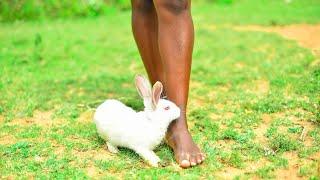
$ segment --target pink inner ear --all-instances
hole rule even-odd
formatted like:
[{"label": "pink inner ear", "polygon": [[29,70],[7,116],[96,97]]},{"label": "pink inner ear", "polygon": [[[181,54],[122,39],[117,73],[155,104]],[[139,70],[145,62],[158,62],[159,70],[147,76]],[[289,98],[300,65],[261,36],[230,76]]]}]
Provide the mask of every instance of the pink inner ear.
[{"label": "pink inner ear", "polygon": [[141,75],[137,75],[136,78],[135,84],[136,82],[136,87],[140,96],[143,97],[149,96],[150,98],[150,89],[151,89],[148,84],[147,80],[142,76]]},{"label": "pink inner ear", "polygon": [[153,91],[152,102],[154,106],[155,108],[158,103],[160,99],[161,94],[163,89],[163,86],[161,82],[157,81],[154,85],[153,87]]}]

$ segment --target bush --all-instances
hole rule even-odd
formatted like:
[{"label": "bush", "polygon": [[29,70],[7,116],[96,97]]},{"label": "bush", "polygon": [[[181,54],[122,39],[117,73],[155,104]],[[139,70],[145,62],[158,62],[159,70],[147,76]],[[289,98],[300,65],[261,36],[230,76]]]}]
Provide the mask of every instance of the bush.
[{"label": "bush", "polygon": [[[97,16],[108,13],[112,9],[116,8],[122,10],[127,10],[131,8],[130,4],[130,0],[0,0],[0,22],[10,22],[18,20],[36,20],[46,18],[58,18],[81,17],[88,17]],[[199,0],[195,2],[203,2],[227,5],[232,4],[235,0]]]},{"label": "bush", "polygon": [[89,17],[96,16],[107,13],[107,11],[111,9],[111,7],[117,7],[120,9],[126,9],[130,8],[130,0],[111,0],[107,1],[101,0],[58,0],[60,1],[52,0],[0,0],[0,21],[8,22],[18,20],[35,20],[45,18],[52,18],[83,17]]},{"label": "bush", "polygon": [[112,0],[111,4],[116,7],[117,7],[122,10],[125,10],[130,9],[131,5],[130,4],[130,0]]}]

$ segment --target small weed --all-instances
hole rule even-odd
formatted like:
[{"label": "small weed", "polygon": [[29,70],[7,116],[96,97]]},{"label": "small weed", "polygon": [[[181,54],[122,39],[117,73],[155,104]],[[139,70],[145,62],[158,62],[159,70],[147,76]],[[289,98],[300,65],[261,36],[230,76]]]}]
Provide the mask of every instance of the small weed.
[{"label": "small weed", "polygon": [[303,129],[301,126],[296,126],[294,127],[289,127],[288,130],[289,133],[301,133]]},{"label": "small weed", "polygon": [[265,167],[258,169],[256,173],[259,177],[264,178],[274,178],[274,175],[271,173],[274,171],[274,167],[269,166],[265,166]]},{"label": "small weed", "polygon": [[301,143],[300,143],[296,140],[294,140],[290,139],[287,135],[281,134],[276,134],[270,138],[269,143],[270,148],[274,150],[275,152],[279,151],[281,152],[297,150],[300,146],[301,148]]}]

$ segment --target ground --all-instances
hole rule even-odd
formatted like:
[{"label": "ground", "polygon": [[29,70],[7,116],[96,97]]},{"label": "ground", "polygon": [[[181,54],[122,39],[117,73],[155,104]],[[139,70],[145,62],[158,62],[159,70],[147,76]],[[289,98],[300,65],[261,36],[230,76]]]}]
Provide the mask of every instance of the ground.
[{"label": "ground", "polygon": [[[210,6],[198,4],[194,7],[194,17],[196,33],[196,42],[194,51],[188,112],[189,126],[195,140],[207,155],[207,159],[202,165],[184,170],[177,165],[169,147],[163,143],[155,150],[163,162],[160,168],[149,167],[140,157],[130,150],[122,149],[117,156],[106,151],[103,140],[99,138],[92,120],[94,109],[107,98],[115,98],[138,110],[142,108],[142,103],[135,90],[133,80],[135,74],[145,72],[130,32],[130,12],[124,12],[92,19],[60,20],[48,22],[24,22],[2,25],[0,35],[0,177],[11,179],[19,177],[36,178],[128,178],[166,178],[175,179],[181,177],[189,179],[215,177],[219,179],[267,179],[271,178],[312,179],[320,179],[320,115],[319,111],[320,69],[320,17],[313,15],[320,3],[310,0],[309,4],[300,1],[291,5],[279,5],[279,1],[268,1],[261,10],[265,13],[272,9],[274,13],[269,16],[259,14],[250,19],[247,10],[255,5],[249,3],[237,4],[233,6],[222,5]],[[291,8],[291,13],[281,16],[283,11]],[[296,10],[295,6],[302,8],[303,12]],[[223,14],[227,10],[234,13]],[[211,15],[217,18],[210,19]]]}]

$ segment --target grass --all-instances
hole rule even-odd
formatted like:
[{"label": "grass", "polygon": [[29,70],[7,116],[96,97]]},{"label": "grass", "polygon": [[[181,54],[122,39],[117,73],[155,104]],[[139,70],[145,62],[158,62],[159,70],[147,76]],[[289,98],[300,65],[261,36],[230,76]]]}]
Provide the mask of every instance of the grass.
[{"label": "grass", "polygon": [[[39,178],[73,178],[86,179],[91,177],[106,178],[146,178],[150,179],[165,178],[175,179],[182,177],[188,179],[211,177],[213,173],[216,177],[225,177],[224,171],[230,172],[228,177],[243,178],[276,178],[283,172],[288,172],[304,178],[319,179],[319,154],[320,150],[319,101],[320,80],[319,67],[312,65],[317,59],[311,50],[300,47],[295,41],[285,39],[275,34],[246,31],[237,31],[222,24],[243,24],[254,23],[267,25],[271,18],[281,19],[284,24],[304,22],[315,23],[320,21],[312,12],[319,6],[316,1],[310,1],[310,5],[301,1],[294,1],[290,8],[296,9],[283,17],[278,13],[267,16],[265,12],[279,12],[286,5],[278,6],[279,2],[263,0],[265,9],[262,14],[256,14],[252,20],[246,18],[248,8],[258,6],[244,1],[229,6],[223,5],[205,6],[200,3],[194,7],[194,15],[196,31],[196,42],[194,51],[188,116],[190,129],[196,141],[207,155],[206,161],[200,166],[184,170],[179,168],[169,147],[163,144],[155,151],[163,161],[163,168],[149,168],[137,154],[122,148],[119,155],[113,155],[105,151],[103,141],[98,136],[94,125],[91,121],[94,108],[107,98],[117,98],[136,109],[142,109],[142,103],[137,94],[133,84],[134,74],[145,72],[131,33],[129,12],[120,13],[96,18],[2,24],[0,34],[0,178],[34,177]],[[232,8],[238,16],[224,15],[224,10]],[[304,142],[299,139],[304,127],[307,131]],[[209,11],[220,15],[211,22]],[[294,8],[299,5],[303,12]],[[215,30],[209,27],[215,23]],[[300,17],[295,12],[300,11]]]},{"label": "grass", "polygon": [[208,3],[208,1],[202,0],[203,3],[195,4],[200,6],[194,9],[195,13],[199,14],[197,21],[202,23],[206,23],[229,24],[248,24],[275,25],[283,25],[293,23],[315,23],[319,22],[319,2],[316,0],[308,0],[304,1],[300,0],[292,0],[289,4],[284,0],[259,0],[255,1],[251,0],[221,0],[223,1],[216,0],[215,3]]}]

